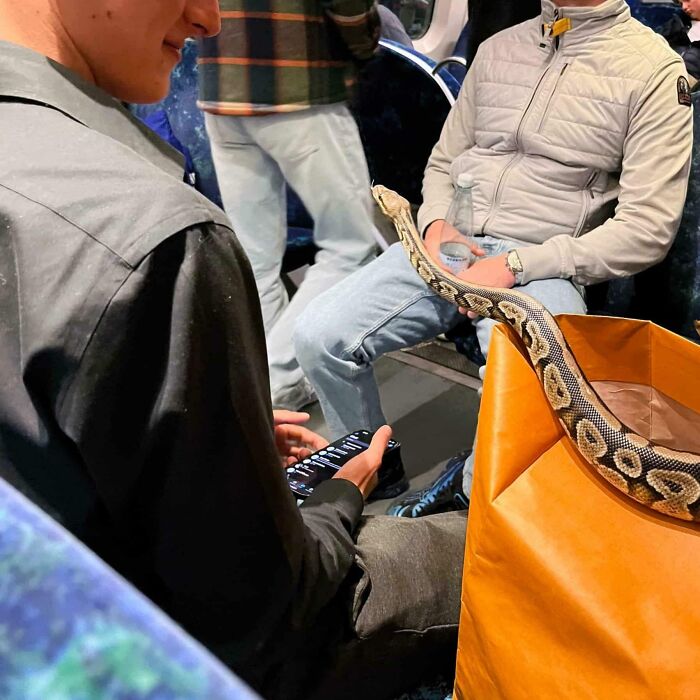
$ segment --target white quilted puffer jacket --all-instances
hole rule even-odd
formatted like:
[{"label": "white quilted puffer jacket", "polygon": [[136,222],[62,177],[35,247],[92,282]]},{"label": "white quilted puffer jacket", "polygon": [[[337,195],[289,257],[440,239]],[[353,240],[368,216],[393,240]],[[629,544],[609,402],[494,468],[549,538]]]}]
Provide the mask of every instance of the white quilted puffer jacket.
[{"label": "white quilted puffer jacket", "polygon": [[[559,276],[584,284],[630,275],[660,261],[668,251],[679,225],[686,193],[692,143],[692,108],[684,91],[686,73],[682,60],[660,37],[631,17],[625,0],[607,0],[596,7],[558,8],[549,0],[542,0],[542,16],[505,30],[482,44],[428,163],[423,185],[424,202],[417,220],[421,231],[436,219],[444,219],[454,192],[452,183],[463,170],[473,174],[476,232],[539,245],[517,248],[524,267],[523,282]],[[542,24],[569,17],[572,27],[557,38],[547,36]]]}]

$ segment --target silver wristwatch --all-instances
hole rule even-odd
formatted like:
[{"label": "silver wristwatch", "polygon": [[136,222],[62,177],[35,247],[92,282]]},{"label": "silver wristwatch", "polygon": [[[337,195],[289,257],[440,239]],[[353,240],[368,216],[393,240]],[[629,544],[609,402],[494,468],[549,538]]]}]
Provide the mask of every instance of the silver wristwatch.
[{"label": "silver wristwatch", "polygon": [[508,252],[506,256],[505,265],[515,278],[516,285],[522,284],[523,270],[523,265],[516,250],[513,249]]}]

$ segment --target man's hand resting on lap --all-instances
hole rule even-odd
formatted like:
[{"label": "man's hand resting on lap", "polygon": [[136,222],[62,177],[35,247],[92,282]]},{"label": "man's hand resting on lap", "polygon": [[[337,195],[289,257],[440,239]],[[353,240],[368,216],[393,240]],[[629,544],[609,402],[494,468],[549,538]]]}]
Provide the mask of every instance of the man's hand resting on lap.
[{"label": "man's hand resting on lap", "polygon": [[[515,284],[515,277],[505,264],[507,253],[492,257],[486,257],[476,262],[457,276],[466,282],[481,286],[503,288],[512,288]],[[472,319],[476,318],[478,314],[461,307],[458,311]]]}]

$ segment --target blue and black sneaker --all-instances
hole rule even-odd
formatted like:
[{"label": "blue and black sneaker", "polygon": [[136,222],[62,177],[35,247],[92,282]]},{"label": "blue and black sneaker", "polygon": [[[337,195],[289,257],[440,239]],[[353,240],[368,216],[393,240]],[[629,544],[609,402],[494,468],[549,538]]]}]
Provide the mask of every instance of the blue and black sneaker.
[{"label": "blue and black sneaker", "polygon": [[465,450],[449,460],[444,470],[432,484],[426,488],[409,494],[399,501],[391,505],[387,511],[388,515],[413,518],[444,512],[469,509],[469,500],[462,490],[463,469],[466,460],[472,450]]}]

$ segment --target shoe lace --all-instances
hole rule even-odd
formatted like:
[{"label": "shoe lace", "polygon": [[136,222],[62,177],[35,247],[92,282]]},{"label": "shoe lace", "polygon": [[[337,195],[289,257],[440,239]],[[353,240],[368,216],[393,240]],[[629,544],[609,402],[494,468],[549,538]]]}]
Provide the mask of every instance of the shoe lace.
[{"label": "shoe lace", "polygon": [[433,504],[437,500],[437,496],[435,493],[431,493],[424,496],[421,496],[420,500],[416,503],[412,510],[414,515],[419,514]]}]

